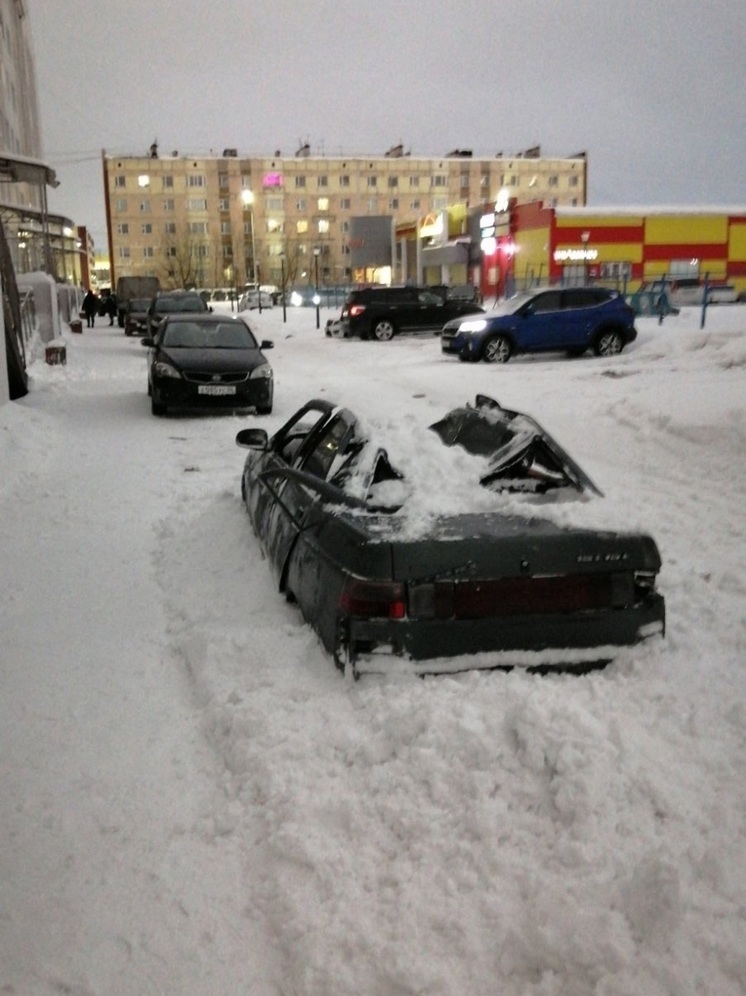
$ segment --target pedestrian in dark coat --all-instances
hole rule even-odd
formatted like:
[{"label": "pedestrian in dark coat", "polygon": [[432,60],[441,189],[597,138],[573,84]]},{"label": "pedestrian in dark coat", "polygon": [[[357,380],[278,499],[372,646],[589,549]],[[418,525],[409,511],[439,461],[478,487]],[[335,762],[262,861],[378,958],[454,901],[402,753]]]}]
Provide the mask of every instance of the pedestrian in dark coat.
[{"label": "pedestrian in dark coat", "polygon": [[112,291],[102,299],[101,312],[110,318],[109,325],[113,326],[115,318],[117,317],[117,305],[116,296]]},{"label": "pedestrian in dark coat", "polygon": [[97,297],[90,288],[83,299],[82,310],[86,318],[87,327],[95,327],[95,317],[97,313],[99,304]]}]

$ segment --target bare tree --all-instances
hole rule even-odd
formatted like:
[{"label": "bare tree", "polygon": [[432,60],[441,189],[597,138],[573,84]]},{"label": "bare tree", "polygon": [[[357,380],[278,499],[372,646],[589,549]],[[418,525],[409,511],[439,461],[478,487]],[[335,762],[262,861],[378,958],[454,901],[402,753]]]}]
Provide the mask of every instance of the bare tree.
[{"label": "bare tree", "polygon": [[210,255],[210,247],[206,238],[197,236],[182,226],[172,233],[167,234],[160,248],[160,253],[155,264],[163,285],[174,289],[198,287],[204,284],[204,276]]}]

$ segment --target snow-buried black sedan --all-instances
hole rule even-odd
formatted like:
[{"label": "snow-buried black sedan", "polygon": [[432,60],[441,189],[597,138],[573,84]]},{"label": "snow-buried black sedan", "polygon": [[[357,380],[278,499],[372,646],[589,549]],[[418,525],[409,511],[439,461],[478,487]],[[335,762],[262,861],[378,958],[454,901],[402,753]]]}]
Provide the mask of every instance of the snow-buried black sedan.
[{"label": "snow-buried black sedan", "polygon": [[613,659],[618,649],[664,633],[664,598],[655,588],[661,560],[654,540],[645,534],[590,528],[568,522],[569,507],[582,519],[582,505],[602,493],[557,442],[530,416],[503,408],[492,399],[478,395],[475,404],[454,409],[434,424],[419,430],[409,424],[384,449],[378,427],[325,400],[309,400],[271,439],[262,428],[240,430],[236,444],[249,449],[240,486],[255,533],[287,598],[297,604],[339,667],[354,673],[398,670],[431,673],[509,666],[586,669]]}]

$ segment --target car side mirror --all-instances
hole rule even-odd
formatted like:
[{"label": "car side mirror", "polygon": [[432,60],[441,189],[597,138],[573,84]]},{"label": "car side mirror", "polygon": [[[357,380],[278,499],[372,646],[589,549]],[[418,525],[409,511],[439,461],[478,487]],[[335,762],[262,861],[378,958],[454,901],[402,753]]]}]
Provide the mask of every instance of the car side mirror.
[{"label": "car side mirror", "polygon": [[152,337],[145,337],[140,339],[140,342],[142,346],[150,347],[154,347],[155,343]]},{"label": "car side mirror", "polygon": [[260,344],[260,349],[263,350],[270,349],[274,348],[274,344],[272,340],[262,340]]},{"label": "car side mirror", "polygon": [[269,445],[269,438],[266,430],[259,428],[249,428],[238,431],[235,441],[238,446],[244,448],[253,449],[263,451],[267,450]]}]

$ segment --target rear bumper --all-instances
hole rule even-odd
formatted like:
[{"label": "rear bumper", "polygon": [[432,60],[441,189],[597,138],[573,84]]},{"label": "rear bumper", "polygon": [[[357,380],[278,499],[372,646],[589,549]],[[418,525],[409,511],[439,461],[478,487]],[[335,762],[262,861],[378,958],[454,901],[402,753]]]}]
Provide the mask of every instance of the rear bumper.
[{"label": "rear bumper", "polygon": [[359,671],[377,671],[376,658],[382,654],[406,659],[412,664],[404,669],[421,673],[507,666],[529,666],[533,662],[571,665],[599,659],[610,659],[619,648],[635,645],[652,636],[662,636],[665,631],[665,603],[662,595],[654,591],[642,602],[627,608],[535,615],[517,615],[465,620],[347,620],[348,654]]}]

